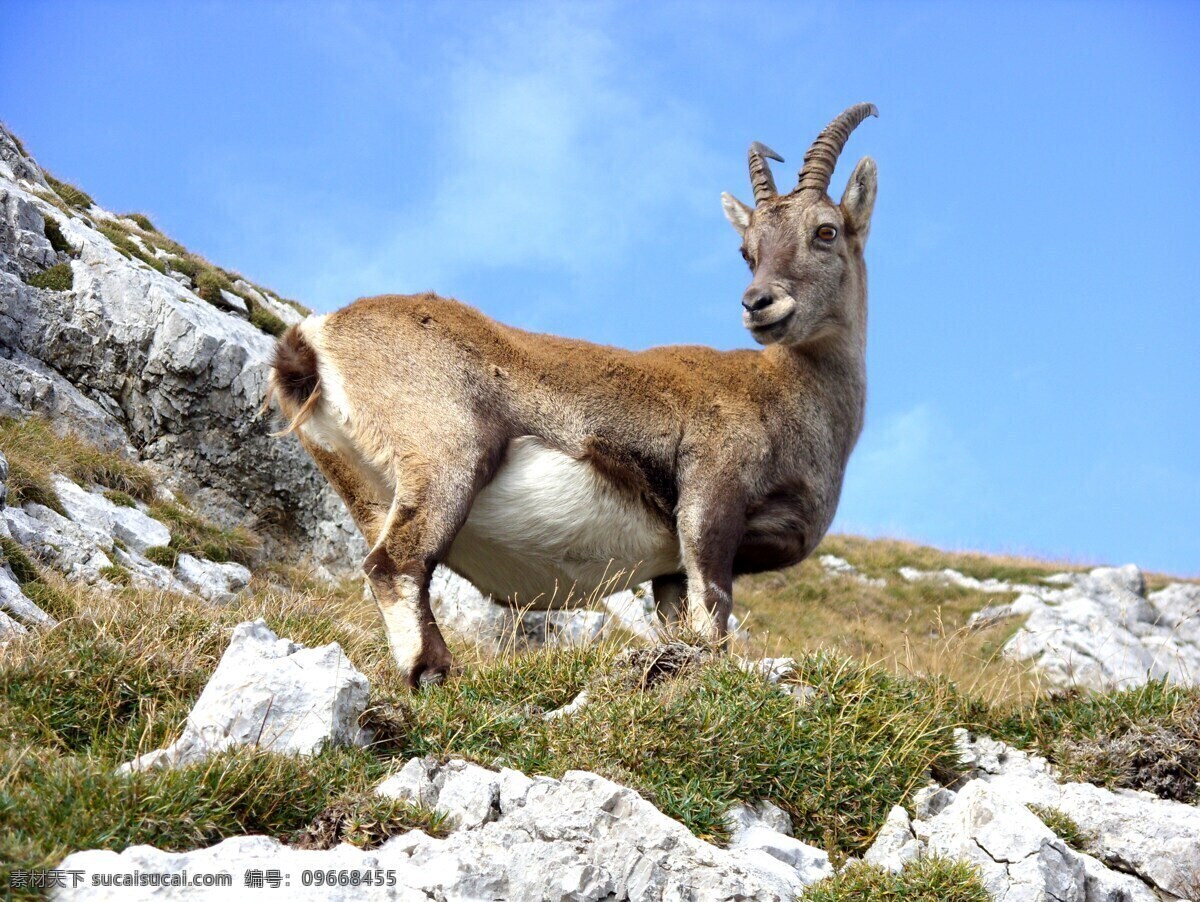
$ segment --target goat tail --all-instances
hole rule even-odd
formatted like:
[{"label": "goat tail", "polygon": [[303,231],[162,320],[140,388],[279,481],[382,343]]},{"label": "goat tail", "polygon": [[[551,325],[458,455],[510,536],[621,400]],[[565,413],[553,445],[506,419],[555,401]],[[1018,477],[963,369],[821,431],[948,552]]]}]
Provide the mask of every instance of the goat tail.
[{"label": "goat tail", "polygon": [[303,334],[298,325],[292,325],[277,341],[264,409],[269,405],[273,397],[278,397],[281,410],[289,419],[288,428],[273,434],[278,437],[292,433],[311,417],[321,396],[321,387],[316,351]]}]

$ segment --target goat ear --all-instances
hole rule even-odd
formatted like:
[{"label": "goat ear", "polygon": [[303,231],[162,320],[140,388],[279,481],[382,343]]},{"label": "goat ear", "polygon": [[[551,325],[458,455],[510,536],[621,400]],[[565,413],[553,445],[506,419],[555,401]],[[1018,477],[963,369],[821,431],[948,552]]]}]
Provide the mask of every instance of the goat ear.
[{"label": "goat ear", "polygon": [[749,225],[752,209],[725,191],[721,196],[723,208],[727,218],[740,235],[744,234]]},{"label": "goat ear", "polygon": [[865,156],[857,164],[850,178],[842,198],[841,205],[844,217],[853,230],[865,236],[868,231],[877,191],[877,168],[873,159]]}]

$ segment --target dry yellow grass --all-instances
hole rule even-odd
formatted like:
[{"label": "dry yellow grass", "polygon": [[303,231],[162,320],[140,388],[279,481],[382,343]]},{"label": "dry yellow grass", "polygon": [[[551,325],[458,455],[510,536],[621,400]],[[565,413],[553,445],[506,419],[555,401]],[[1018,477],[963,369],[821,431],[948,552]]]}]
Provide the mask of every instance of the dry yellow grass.
[{"label": "dry yellow grass", "polygon": [[[1024,665],[1003,658],[999,651],[1020,625],[1020,619],[1007,620],[984,629],[967,630],[968,616],[988,605],[1013,599],[1010,594],[991,594],[931,581],[908,583],[896,573],[902,565],[924,570],[955,569],[969,576],[1035,583],[1048,575],[1079,567],[1021,557],[948,552],[895,540],[830,535],[811,558],[789,570],[740,578],[735,585],[736,612],[753,636],[751,652],[795,656],[824,648],[907,675],[944,676],[965,692],[992,702],[1013,702],[1035,697],[1040,690],[1037,674]],[[851,576],[827,574],[816,558],[822,554],[834,554],[851,562],[863,575],[887,580],[887,586],[867,585]]]}]

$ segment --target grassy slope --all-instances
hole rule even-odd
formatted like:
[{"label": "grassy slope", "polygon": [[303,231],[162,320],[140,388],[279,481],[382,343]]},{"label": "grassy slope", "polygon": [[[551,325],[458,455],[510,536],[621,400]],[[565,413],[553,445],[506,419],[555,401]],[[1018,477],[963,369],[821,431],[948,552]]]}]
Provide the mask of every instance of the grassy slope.
[{"label": "grassy slope", "polygon": [[[964,637],[957,627],[968,613],[998,597],[897,580],[893,570],[902,563],[1031,581],[1062,566],[948,553],[901,544],[833,536],[822,549],[848,558],[869,575],[890,577],[886,590],[826,576],[816,562],[739,582],[737,595],[751,627],[770,630],[767,647],[799,658],[798,680],[817,689],[802,705],[722,657],[695,661],[676,677],[645,686],[620,644],[519,655],[456,648],[469,671],[451,684],[412,698],[397,681],[376,612],[355,581],[329,587],[302,572],[255,562],[253,541],[232,542],[257,571],[249,594],[227,607],[125,588],[99,590],[69,585],[15,549],[5,549],[21,580],[54,600],[61,625],[14,641],[0,651],[0,883],[10,868],[51,867],[72,849],[148,843],[183,849],[245,832],[264,832],[289,840],[375,842],[408,827],[440,828],[431,813],[373,801],[368,790],[410,755],[456,756],[556,776],[571,768],[590,769],[632,786],[706,839],[723,840],[722,812],[736,800],[770,799],[792,814],[797,835],[842,859],[867,847],[889,810],[934,774],[954,771],[952,729],[966,724],[1045,751],[1080,777],[1114,785],[1139,785],[1144,775],[1119,767],[1118,743],[1161,733],[1181,748],[1200,748],[1200,693],[1152,686],[1131,693],[1054,699],[1038,694],[986,654],[1003,636]],[[377,745],[368,750],[332,750],[309,762],[249,750],[221,756],[203,766],[128,778],[113,775],[115,765],[173,739],[226,646],[233,624],[262,615],[278,633],[310,646],[336,640],[372,682]],[[52,471],[149,500],[154,492],[143,470],[31,422],[0,424],[0,445],[14,466],[13,498],[52,500]],[[980,899],[977,881],[960,866],[934,860],[894,878],[865,867],[847,873],[815,890],[818,898]],[[171,525],[197,547],[220,539],[180,504]],[[568,702],[586,685],[595,701],[576,716],[545,722],[539,714]],[[1195,773],[1196,762],[1184,755],[1175,763],[1176,789]]]},{"label": "grassy slope", "polygon": [[[240,274],[216,266],[160,232],[143,213],[121,214],[118,218],[95,221],[91,218],[93,199],[83,191],[44,172],[51,190],[36,189],[34,193],[57,208],[64,217],[83,219],[104,235],[122,255],[131,260],[138,260],[162,274],[181,273],[191,279],[198,297],[218,307],[227,307],[221,291],[240,296],[247,308],[249,321],[263,332],[278,337],[286,328],[286,324],[272,311],[255,300],[251,292],[240,290],[233,283],[243,280],[260,294],[272,296],[304,315],[312,313],[308,308],[248,280]],[[67,291],[72,285],[70,265],[63,263],[31,277],[28,283],[36,287]],[[78,256],[63,237],[55,216],[46,216],[45,234],[57,251]]]},{"label": "grassy slope", "polygon": [[[755,647],[765,653],[792,655],[826,649],[879,664],[897,673],[938,674],[954,681],[963,690],[992,702],[1035,699],[1042,691],[1035,673],[1021,664],[1004,659],[999,651],[1021,624],[1019,619],[1002,621],[982,630],[966,630],[967,617],[986,606],[1014,599],[1013,593],[992,594],[931,581],[908,583],[896,573],[902,565],[928,571],[950,568],[980,580],[997,579],[1013,583],[1038,584],[1049,575],[1088,569],[1079,565],[1020,557],[944,551],[903,541],[830,535],[808,561],[784,571],[740,578],[735,586],[736,612],[756,636]],[[845,558],[867,577],[886,579],[886,587],[866,585],[850,576],[827,574],[817,560],[824,553]],[[1158,588],[1170,581],[1162,574],[1146,574],[1148,587]]]}]

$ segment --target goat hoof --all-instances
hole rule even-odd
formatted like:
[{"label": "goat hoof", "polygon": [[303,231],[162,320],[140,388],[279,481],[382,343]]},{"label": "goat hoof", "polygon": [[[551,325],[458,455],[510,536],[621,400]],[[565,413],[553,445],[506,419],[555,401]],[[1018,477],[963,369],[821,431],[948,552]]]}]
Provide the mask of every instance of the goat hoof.
[{"label": "goat hoof", "polygon": [[419,690],[441,685],[445,682],[449,674],[449,667],[429,667],[421,669],[418,673],[414,673],[411,679],[412,688]]}]

